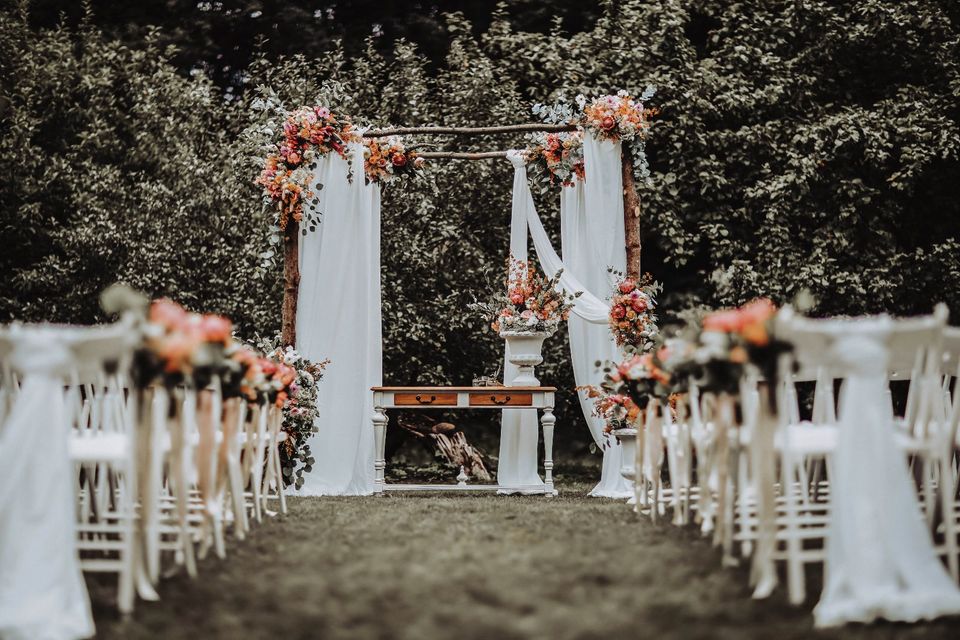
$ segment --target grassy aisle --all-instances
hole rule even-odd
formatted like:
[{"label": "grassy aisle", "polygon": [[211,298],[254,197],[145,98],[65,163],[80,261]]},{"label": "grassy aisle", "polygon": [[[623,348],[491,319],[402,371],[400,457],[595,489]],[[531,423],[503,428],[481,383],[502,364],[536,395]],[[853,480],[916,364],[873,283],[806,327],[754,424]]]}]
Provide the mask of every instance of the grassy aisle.
[{"label": "grassy aisle", "polygon": [[[441,638],[464,640],[530,638],[804,638],[813,635],[809,610],[789,607],[780,592],[768,603],[756,603],[749,598],[745,569],[720,570],[718,554],[690,530],[639,523],[623,503],[587,498],[582,487],[555,499],[484,496],[389,496],[385,498],[313,498],[293,500],[289,517],[260,526],[247,541],[230,545],[228,564],[210,558],[201,565],[202,577],[195,582],[180,576],[162,582],[160,603],[140,603],[132,621],[121,621],[111,607],[112,588],[92,587],[100,638],[284,638],[431,640]],[[854,628],[817,637],[872,638],[955,638],[960,636],[960,619],[922,626],[886,625]]]}]

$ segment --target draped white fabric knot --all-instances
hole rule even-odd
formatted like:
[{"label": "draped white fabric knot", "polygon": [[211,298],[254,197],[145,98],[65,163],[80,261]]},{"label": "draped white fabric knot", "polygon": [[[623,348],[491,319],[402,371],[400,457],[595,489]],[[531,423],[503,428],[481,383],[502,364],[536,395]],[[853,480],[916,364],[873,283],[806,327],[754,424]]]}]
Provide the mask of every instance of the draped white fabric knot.
[{"label": "draped white fabric knot", "polygon": [[[527,260],[529,232],[542,270],[550,278],[562,270],[559,287],[570,293],[582,292],[575,303],[568,327],[574,376],[578,386],[599,383],[603,375],[595,365],[596,361],[619,360],[622,355],[614,343],[608,327],[609,305],[605,300],[613,282],[609,269],[625,272],[626,262],[623,221],[621,145],[587,135],[585,139],[585,180],[561,189],[561,236],[563,259],[555,251],[535,207],[527,176],[525,157],[521,151],[510,151],[507,155],[514,168],[510,247],[513,258]],[[503,411],[498,479],[501,485],[515,482],[528,485],[540,481],[536,473],[537,444],[535,418],[519,412]],[[623,450],[615,439],[606,439],[603,419],[592,415],[593,404],[584,392],[579,392],[581,408],[595,442],[604,448],[601,480],[590,495],[628,499],[633,490],[619,473]],[[505,380],[509,379],[511,364],[505,362]]]},{"label": "draped white fabric knot", "polygon": [[74,494],[75,484],[74,469],[69,457],[68,444],[71,429],[65,404],[63,376],[73,365],[70,348],[49,332],[36,333],[19,331],[12,360],[14,367],[22,376],[21,388],[9,416],[0,427],[0,467],[11,481],[0,483],[0,637],[9,640],[68,640],[92,636],[95,630],[86,589],[77,556]]},{"label": "draped white fabric knot", "polygon": [[904,452],[896,442],[892,409],[887,396],[887,354],[885,343],[892,321],[886,318],[837,323],[832,356],[846,374],[840,397],[838,445],[830,467],[832,509],[826,545],[825,586],[814,612],[817,627],[827,627],[853,622],[870,622],[877,618],[910,622],[960,613],[960,592],[938,559],[922,517]]},{"label": "draped white fabric knot", "polygon": [[368,495],[374,491],[374,441],[371,423],[373,412],[370,388],[382,383],[382,346],[380,268],[380,190],[377,184],[366,184],[363,175],[364,158],[362,144],[353,143],[348,146],[354,173],[352,181],[348,180],[349,164],[337,154],[331,153],[320,161],[310,188],[316,195],[320,222],[316,231],[302,237],[300,256],[301,279],[296,323],[298,348],[305,357],[314,361],[330,359],[323,381],[318,388],[319,417],[316,422],[319,431],[308,440],[315,462],[299,493],[303,495]]}]

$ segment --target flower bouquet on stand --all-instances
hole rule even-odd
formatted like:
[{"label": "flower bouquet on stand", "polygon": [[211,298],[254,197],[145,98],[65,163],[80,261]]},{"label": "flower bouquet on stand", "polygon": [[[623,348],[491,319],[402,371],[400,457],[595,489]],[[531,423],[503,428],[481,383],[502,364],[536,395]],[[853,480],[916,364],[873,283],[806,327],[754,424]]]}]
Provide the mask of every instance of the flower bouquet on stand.
[{"label": "flower bouquet on stand", "polygon": [[560,286],[561,271],[552,278],[547,278],[526,262],[511,258],[504,290],[485,303],[473,303],[469,307],[479,312],[491,322],[491,328],[507,341],[508,360],[519,367],[520,371],[515,379],[503,381],[509,386],[538,386],[539,382],[534,375],[533,368],[542,362],[541,352],[543,341],[557,330],[561,322],[567,320],[576,300],[582,293],[567,294]]}]

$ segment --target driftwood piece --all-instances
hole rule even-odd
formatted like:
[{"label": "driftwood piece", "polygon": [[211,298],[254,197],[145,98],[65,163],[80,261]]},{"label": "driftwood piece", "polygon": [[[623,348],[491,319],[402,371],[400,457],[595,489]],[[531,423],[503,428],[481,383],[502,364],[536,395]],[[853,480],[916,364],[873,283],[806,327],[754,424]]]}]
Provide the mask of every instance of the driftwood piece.
[{"label": "driftwood piece", "polygon": [[416,422],[401,418],[397,420],[397,425],[413,436],[425,442],[429,441],[433,448],[441,454],[445,461],[456,468],[462,467],[471,479],[486,482],[492,481],[492,477],[487,469],[483,460],[483,454],[467,440],[466,435],[453,424],[446,422],[433,422],[431,418],[420,415]]}]

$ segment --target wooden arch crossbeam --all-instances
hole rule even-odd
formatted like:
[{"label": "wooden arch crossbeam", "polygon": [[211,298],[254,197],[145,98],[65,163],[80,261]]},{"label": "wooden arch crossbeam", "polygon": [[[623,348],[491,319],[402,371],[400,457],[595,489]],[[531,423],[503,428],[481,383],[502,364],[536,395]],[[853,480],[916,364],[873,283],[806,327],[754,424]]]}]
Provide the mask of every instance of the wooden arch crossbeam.
[{"label": "wooden arch crossbeam", "polygon": [[[398,127],[365,131],[361,135],[366,138],[385,137],[397,135],[448,135],[463,136],[531,132],[564,132],[577,130],[577,125],[526,123],[522,124],[481,127],[448,127],[444,126]],[[282,342],[286,345],[296,345],[296,314],[299,284],[300,280],[298,247],[299,224],[291,219],[288,224],[284,238],[284,291],[282,313]],[[641,250],[639,221],[640,210],[633,169],[633,159],[628,147],[622,146],[622,173],[627,274],[639,279]],[[426,151],[418,154],[425,159],[448,159],[481,160],[506,157],[507,151],[470,152]]]}]

